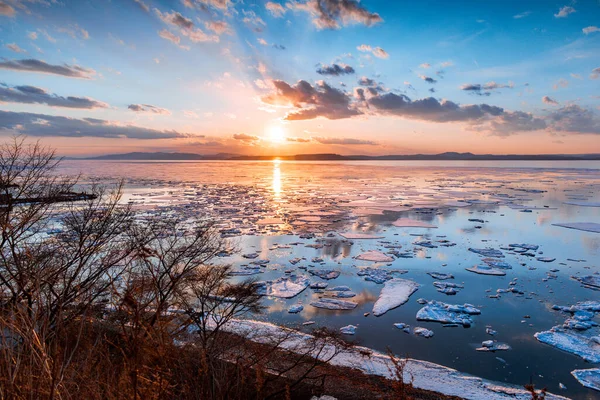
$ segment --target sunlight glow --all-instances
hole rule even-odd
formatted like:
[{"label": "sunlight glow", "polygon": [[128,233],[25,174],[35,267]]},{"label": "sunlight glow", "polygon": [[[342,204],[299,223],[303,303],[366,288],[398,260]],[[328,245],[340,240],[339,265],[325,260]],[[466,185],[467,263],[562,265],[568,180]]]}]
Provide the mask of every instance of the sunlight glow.
[{"label": "sunlight glow", "polygon": [[283,126],[279,125],[273,125],[268,128],[268,133],[269,139],[272,143],[276,144],[280,144],[285,142],[286,136],[285,128]]}]

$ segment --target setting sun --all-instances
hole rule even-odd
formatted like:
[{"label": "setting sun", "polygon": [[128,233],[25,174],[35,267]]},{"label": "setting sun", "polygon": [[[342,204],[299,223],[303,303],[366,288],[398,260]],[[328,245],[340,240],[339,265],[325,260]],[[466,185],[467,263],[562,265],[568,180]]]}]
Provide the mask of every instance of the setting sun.
[{"label": "setting sun", "polygon": [[278,125],[269,126],[267,130],[269,141],[276,144],[280,144],[284,142],[286,137],[285,130],[284,126]]}]

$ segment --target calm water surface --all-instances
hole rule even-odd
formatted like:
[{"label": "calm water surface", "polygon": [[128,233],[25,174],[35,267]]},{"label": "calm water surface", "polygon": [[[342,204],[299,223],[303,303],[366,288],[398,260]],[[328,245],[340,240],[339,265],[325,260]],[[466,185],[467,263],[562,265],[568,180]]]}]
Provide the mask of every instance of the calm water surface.
[{"label": "calm water surface", "polygon": [[[570,375],[570,371],[595,367],[578,357],[538,342],[533,334],[563,323],[567,315],[551,310],[552,304],[569,305],[581,300],[600,300],[600,292],[581,287],[571,276],[597,274],[600,266],[600,234],[556,227],[555,222],[600,222],[600,208],[565,204],[569,202],[600,202],[600,162],[301,162],[129,162],[65,161],[61,171],[107,182],[126,178],[127,200],[143,211],[184,215],[207,214],[215,217],[223,229],[240,228],[243,234],[232,238],[242,252],[219,260],[240,267],[249,263],[240,254],[256,252],[270,263],[255,277],[261,280],[275,279],[289,273],[308,274],[297,267],[340,270],[340,277],[329,282],[330,286],[347,285],[358,295],[350,300],[360,303],[354,311],[326,311],[308,305],[320,295],[308,289],[293,299],[264,299],[269,308],[264,320],[296,327],[309,320],[334,329],[350,324],[358,326],[354,340],[371,348],[431,361],[488,379],[516,384],[532,382],[553,392],[580,399],[598,398],[599,394],[583,387]],[[413,280],[422,285],[406,304],[379,317],[369,315],[382,287],[355,274],[363,265],[409,272],[399,277]],[[549,264],[504,250],[505,260],[513,266],[504,277],[475,275],[464,268],[482,264],[480,256],[466,250],[470,247],[498,249],[511,243],[539,244],[538,256],[557,258]],[[419,298],[456,304],[471,303],[483,311],[470,328],[445,328],[439,323],[417,321],[415,316],[420,307]],[[356,260],[354,256],[371,249],[386,251],[383,241],[400,244],[413,258],[399,258],[386,265]],[[464,283],[465,288],[453,297],[436,291],[427,272],[452,273],[456,278],[447,282]],[[484,329],[489,325],[499,333],[493,338],[512,346],[512,351],[481,353],[474,349],[491,338]],[[392,325],[399,322],[431,329],[435,334],[431,340],[405,333]],[[421,220],[435,225],[438,229],[398,228],[390,224],[400,217]],[[374,233],[385,239],[345,241],[338,232]],[[456,242],[454,247],[426,248],[413,243],[422,240]],[[524,294],[503,293],[499,299],[487,297],[507,288],[512,280]],[[289,305],[302,303],[305,309],[299,314],[286,313]],[[452,207],[455,201],[470,200],[469,207]],[[274,225],[264,224],[265,217],[281,220]],[[300,239],[298,235],[313,232],[316,238]],[[288,261],[297,257],[304,259],[294,266]],[[559,389],[559,382],[567,386],[566,392]],[[320,248],[305,247],[314,244],[323,244]],[[556,269],[556,279],[547,275]],[[468,219],[483,219],[483,224]],[[317,256],[323,263],[312,261]]]}]

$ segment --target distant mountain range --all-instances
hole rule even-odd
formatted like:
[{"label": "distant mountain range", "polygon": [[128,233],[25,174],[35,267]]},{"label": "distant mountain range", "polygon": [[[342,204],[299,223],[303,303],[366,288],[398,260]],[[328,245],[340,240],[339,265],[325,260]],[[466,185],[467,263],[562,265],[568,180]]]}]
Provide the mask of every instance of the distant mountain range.
[{"label": "distant mountain range", "polygon": [[68,159],[130,161],[188,161],[211,160],[241,160],[245,161],[258,160],[271,160],[277,158],[283,160],[306,161],[322,161],[399,160],[513,160],[551,161],[600,160],[600,154],[551,154],[529,155],[514,155],[510,154],[504,155],[481,154],[448,152],[437,154],[391,155],[376,156],[360,155],[318,154],[302,154],[287,156],[246,156],[224,153],[209,155],[204,155],[192,153],[146,152],[131,152],[133,153],[114,154],[85,158],[70,158]]}]

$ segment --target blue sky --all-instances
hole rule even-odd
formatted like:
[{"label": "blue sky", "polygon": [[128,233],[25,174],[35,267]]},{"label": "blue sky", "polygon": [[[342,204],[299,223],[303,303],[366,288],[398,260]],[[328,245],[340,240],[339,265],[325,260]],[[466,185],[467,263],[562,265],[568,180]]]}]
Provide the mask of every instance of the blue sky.
[{"label": "blue sky", "polygon": [[28,134],[56,147],[64,154],[94,154],[130,151],[186,151],[202,153],[279,154],[326,152],[353,154],[432,153],[447,151],[469,151],[481,153],[600,153],[600,1],[449,1],[317,0],[257,1],[201,0],[154,1],[150,0],[0,0],[0,135]]}]

